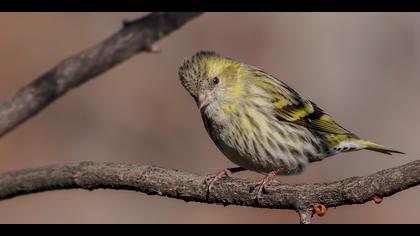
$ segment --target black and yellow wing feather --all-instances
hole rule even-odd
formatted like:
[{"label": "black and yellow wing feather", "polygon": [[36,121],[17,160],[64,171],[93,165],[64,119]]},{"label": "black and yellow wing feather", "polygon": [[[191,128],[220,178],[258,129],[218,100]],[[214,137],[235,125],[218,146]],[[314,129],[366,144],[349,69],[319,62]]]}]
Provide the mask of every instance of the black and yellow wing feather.
[{"label": "black and yellow wing feather", "polygon": [[330,115],[327,114],[313,102],[304,98],[289,86],[273,77],[260,70],[253,71],[256,76],[255,84],[263,89],[268,93],[274,108],[273,112],[276,118],[281,121],[289,122],[319,131],[334,134],[344,134],[356,137],[356,136],[341,126],[332,119]]}]

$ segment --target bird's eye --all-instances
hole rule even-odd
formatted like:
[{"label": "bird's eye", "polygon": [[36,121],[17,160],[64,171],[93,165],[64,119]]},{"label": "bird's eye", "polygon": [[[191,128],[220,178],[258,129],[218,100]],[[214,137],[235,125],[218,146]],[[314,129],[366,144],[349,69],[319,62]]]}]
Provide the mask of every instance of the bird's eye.
[{"label": "bird's eye", "polygon": [[212,80],[213,84],[218,84],[220,81],[218,77],[214,77]]}]

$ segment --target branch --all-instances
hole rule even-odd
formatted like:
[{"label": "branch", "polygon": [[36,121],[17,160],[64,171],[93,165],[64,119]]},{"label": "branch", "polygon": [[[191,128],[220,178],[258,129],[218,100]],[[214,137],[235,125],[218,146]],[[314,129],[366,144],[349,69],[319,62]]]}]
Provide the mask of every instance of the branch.
[{"label": "branch", "polygon": [[268,193],[261,200],[258,206],[254,200],[255,193],[249,191],[253,186],[252,182],[241,179],[227,177],[215,183],[211,195],[207,196],[207,189],[204,183],[205,177],[173,170],[150,166],[141,166],[120,164],[84,162],[77,164],[59,165],[21,170],[0,174],[0,199],[6,199],[22,195],[60,189],[85,189],[89,190],[102,189],[130,190],[143,192],[152,195],[158,195],[190,201],[228,205],[237,205],[266,208],[289,209],[297,211],[300,216],[301,223],[309,223],[314,212],[314,206],[319,205],[327,207],[335,207],[343,205],[360,204],[379,198],[386,197],[403,190],[420,184],[420,160],[418,160],[401,166],[380,171],[374,174],[363,177],[353,177],[336,182],[313,184],[297,184],[291,185],[283,184],[273,181],[267,188]]},{"label": "branch", "polygon": [[66,59],[22,89],[17,94],[10,98],[0,105],[0,137],[1,137],[25,121],[35,115],[55,100],[63,95],[70,90],[106,71],[136,54],[144,51],[155,52],[160,50],[153,44],[158,40],[179,28],[187,22],[201,13],[153,13],[142,18],[128,22],[124,22],[124,27],[113,35],[100,43],[88,49]]}]

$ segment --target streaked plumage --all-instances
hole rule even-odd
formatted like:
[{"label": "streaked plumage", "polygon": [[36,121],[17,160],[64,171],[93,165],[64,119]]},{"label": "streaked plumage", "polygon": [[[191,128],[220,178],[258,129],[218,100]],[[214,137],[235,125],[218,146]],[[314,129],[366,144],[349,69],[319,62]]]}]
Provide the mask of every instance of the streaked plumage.
[{"label": "streaked plumage", "polygon": [[224,57],[213,52],[199,52],[184,62],[179,71],[180,80],[200,108],[201,114],[207,131],[214,142],[223,153],[234,163],[246,169],[262,173],[276,172],[281,175],[297,174],[303,171],[310,162],[319,161],[325,158],[342,152],[366,149],[388,154],[401,152],[361,139],[338,124],[328,115],[314,103],[300,95],[289,86],[258,68]]}]

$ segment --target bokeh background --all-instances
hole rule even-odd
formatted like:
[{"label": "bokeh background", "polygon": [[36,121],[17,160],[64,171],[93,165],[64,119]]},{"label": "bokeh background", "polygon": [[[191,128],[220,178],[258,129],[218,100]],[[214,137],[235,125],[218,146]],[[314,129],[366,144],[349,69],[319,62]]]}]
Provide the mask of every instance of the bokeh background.
[{"label": "bokeh background", "polygon": [[[420,14],[411,13],[207,13],[160,41],[161,54],[140,54],[64,96],[41,113],[0,140],[0,172],[52,164],[85,161],[101,161],[155,165],[205,175],[233,165],[217,149],[208,136],[193,101],[179,83],[176,71],[184,58],[199,50],[210,49],[247,63],[256,65],[276,76],[318,104],[343,125],[358,135],[404,151],[407,155],[386,156],[378,153],[364,151],[342,154],[314,164],[301,176],[279,177],[280,181],[290,183],[332,181],[358,175],[364,175],[419,159],[420,113]],[[91,192],[80,190],[66,190],[29,195],[0,202],[0,223],[298,223],[296,212],[286,210],[275,210],[193,203],[127,191],[99,190]],[[147,13],[0,13],[0,101],[4,100],[63,59],[100,41],[120,29],[123,19],[133,19]],[[315,223],[420,223],[420,187],[407,190],[385,199],[379,206],[371,202],[363,205],[345,206],[329,210],[326,216],[313,218]],[[261,175],[243,172],[239,177],[259,179]]]}]

